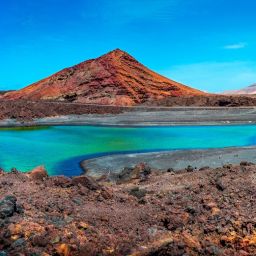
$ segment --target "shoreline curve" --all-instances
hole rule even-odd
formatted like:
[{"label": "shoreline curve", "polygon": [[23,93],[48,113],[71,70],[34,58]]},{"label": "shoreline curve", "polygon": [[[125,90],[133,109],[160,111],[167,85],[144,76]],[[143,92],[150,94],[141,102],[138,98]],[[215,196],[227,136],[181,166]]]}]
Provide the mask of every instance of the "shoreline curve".
[{"label": "shoreline curve", "polygon": [[207,166],[213,168],[221,167],[226,164],[238,164],[242,161],[246,161],[256,163],[256,146],[248,146],[244,147],[232,147],[212,149],[178,150],[139,153],[117,153],[84,160],[79,163],[85,173],[91,176],[98,177],[109,173],[114,174],[121,172],[124,167],[133,167],[139,163],[143,162],[150,166],[153,169],[166,170],[173,167],[174,171],[184,169],[189,165],[198,169]]}]

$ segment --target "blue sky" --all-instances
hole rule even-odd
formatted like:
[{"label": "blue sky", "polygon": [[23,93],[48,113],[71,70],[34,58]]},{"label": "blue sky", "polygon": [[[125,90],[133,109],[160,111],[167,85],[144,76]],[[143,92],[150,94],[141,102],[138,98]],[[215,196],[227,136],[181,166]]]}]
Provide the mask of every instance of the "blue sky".
[{"label": "blue sky", "polygon": [[95,0],[2,0],[0,4],[0,54],[1,58],[0,69],[0,89],[9,89],[20,88],[52,74],[61,69],[101,55],[116,48],[120,48],[128,52],[148,67],[170,78],[205,91],[218,92],[225,90],[241,88],[256,82],[256,35],[255,31],[256,17],[256,1],[251,0]]}]

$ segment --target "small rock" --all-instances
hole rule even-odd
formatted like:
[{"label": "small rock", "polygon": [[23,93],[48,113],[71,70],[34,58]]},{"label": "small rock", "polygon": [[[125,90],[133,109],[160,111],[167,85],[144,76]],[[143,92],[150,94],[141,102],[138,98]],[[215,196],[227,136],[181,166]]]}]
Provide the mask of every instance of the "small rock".
[{"label": "small rock", "polygon": [[254,164],[255,163],[245,161],[241,161],[240,164],[240,166],[253,166]]},{"label": "small rock", "polygon": [[73,198],[72,200],[75,204],[80,205],[82,204],[81,200],[77,198]]},{"label": "small rock", "polygon": [[4,227],[5,223],[5,220],[4,219],[0,219],[0,229]]},{"label": "small rock", "polygon": [[196,169],[190,165],[188,165],[186,169],[187,172],[192,172]]},{"label": "small rock", "polygon": [[135,187],[131,189],[129,193],[131,195],[138,198],[139,199],[143,198],[147,193],[148,192],[144,189],[140,189],[139,187]]},{"label": "small rock", "polygon": [[61,239],[60,236],[56,236],[53,240],[50,241],[52,242],[50,243],[55,244],[59,243]]},{"label": "small rock", "polygon": [[4,218],[13,216],[13,215],[16,210],[16,202],[17,200],[15,196],[9,195],[11,196],[7,196],[1,201],[0,202],[0,218],[4,219]]},{"label": "small rock", "polygon": [[143,198],[140,198],[138,202],[140,204],[144,205],[148,202]]},{"label": "small rock", "polygon": [[137,168],[136,170],[133,168],[126,167],[122,170],[121,174],[120,172],[117,178],[119,184],[121,182],[128,182],[133,179],[138,179],[139,177],[139,171]]},{"label": "small rock", "polygon": [[69,245],[65,244],[60,244],[62,245],[57,246],[56,250],[59,255],[67,256],[70,255],[70,249]]},{"label": "small rock", "polygon": [[155,236],[157,234],[158,230],[156,227],[152,227],[148,228],[148,234],[151,236]]},{"label": "small rock", "polygon": [[152,170],[151,169],[149,165],[148,167],[148,165],[144,163],[141,163],[136,166],[134,167],[137,168],[140,170],[141,175],[147,176],[151,174]]},{"label": "small rock", "polygon": [[202,171],[207,170],[211,167],[207,166],[204,166],[200,168],[199,171]]},{"label": "small rock", "polygon": [[55,177],[52,177],[54,185],[57,186],[65,188],[70,187],[72,186],[72,182],[70,178],[63,176],[59,176]]},{"label": "small rock", "polygon": [[44,166],[39,166],[37,167],[31,171],[27,173],[30,178],[34,180],[42,181],[46,178],[48,177],[47,171],[45,170]]},{"label": "small rock", "polygon": [[226,187],[220,179],[217,179],[215,183],[217,189],[221,191],[223,191],[227,188]]},{"label": "small rock", "polygon": [[14,174],[18,174],[20,172],[15,168],[11,168],[10,172]]},{"label": "small rock", "polygon": [[222,255],[222,253],[221,249],[214,245],[212,245],[205,248],[205,252],[208,256],[209,255],[215,256]]},{"label": "small rock", "polygon": [[232,164],[226,164],[222,166],[224,167],[222,168],[229,169],[229,171],[232,167]]},{"label": "small rock", "polygon": [[47,246],[47,245],[49,242],[49,238],[48,238],[46,233],[43,234],[39,235],[37,235],[33,236],[32,240],[32,244],[35,246],[43,247]]},{"label": "small rock", "polygon": [[89,226],[90,225],[84,222],[80,222],[78,226],[79,229],[87,229]]},{"label": "small rock", "polygon": [[108,190],[104,189],[103,191],[102,189],[101,195],[105,200],[112,199],[113,198],[113,194]]},{"label": "small rock", "polygon": [[216,207],[217,207],[216,203],[214,202],[207,202],[209,203],[204,203],[203,206],[206,210],[211,210]]},{"label": "small rock", "polygon": [[27,241],[23,238],[19,238],[21,239],[18,239],[14,242],[13,242],[11,246],[12,248],[21,247],[25,246],[26,242]]},{"label": "small rock", "polygon": [[76,185],[80,184],[85,187],[89,189],[90,190],[100,190],[102,187],[91,177],[84,175],[83,176],[79,176],[72,178],[72,184],[78,186]]},{"label": "small rock", "polygon": [[118,183],[127,182],[128,182],[134,179],[138,179],[145,180],[150,175],[152,171],[150,167],[144,163],[140,163],[133,168],[125,167],[121,173],[117,176]]},{"label": "small rock", "polygon": [[191,214],[191,215],[195,215],[196,211],[193,207],[189,206],[184,210],[187,212]]},{"label": "small rock", "polygon": [[69,216],[68,215],[65,219],[66,223],[70,223],[75,219],[73,217]]}]

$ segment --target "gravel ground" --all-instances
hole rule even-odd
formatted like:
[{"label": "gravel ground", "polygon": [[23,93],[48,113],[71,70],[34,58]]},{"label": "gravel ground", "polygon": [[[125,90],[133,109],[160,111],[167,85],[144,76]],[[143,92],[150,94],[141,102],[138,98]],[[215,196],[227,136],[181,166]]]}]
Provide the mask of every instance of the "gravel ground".
[{"label": "gravel ground", "polygon": [[[125,112],[112,114],[108,113],[102,114],[96,114],[92,111],[98,111],[91,107],[91,114],[82,114],[76,115],[72,114],[60,115],[49,117],[32,118],[31,120],[3,119],[0,122],[0,126],[49,125],[99,125],[122,126],[151,126],[158,125],[156,126],[179,125],[206,125],[249,124],[256,123],[256,108],[252,107],[226,108],[213,108],[197,107],[163,108],[155,109],[157,108],[134,108],[127,111],[124,109],[117,110]],[[115,111],[114,107],[107,110],[110,111]],[[86,107],[83,111],[87,111]]]}]

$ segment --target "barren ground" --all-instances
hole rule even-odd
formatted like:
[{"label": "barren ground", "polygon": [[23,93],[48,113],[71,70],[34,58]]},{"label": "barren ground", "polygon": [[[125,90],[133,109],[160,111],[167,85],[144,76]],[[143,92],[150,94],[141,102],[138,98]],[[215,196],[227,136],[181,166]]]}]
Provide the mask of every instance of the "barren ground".
[{"label": "barren ground", "polygon": [[204,168],[197,171],[189,168],[175,173],[171,171],[162,173],[151,169],[142,164],[132,169],[128,169],[120,175],[117,184],[111,183],[104,176],[97,183],[85,176],[70,179],[63,177],[47,177],[41,169],[31,174],[24,174],[14,170],[10,173],[0,172],[0,193],[1,197],[0,206],[0,247],[1,255],[137,255],[170,255],[174,256],[191,255],[228,255],[233,256],[256,255],[256,206],[255,202],[256,166],[249,163],[244,162],[237,166],[227,165],[221,168],[215,169]]}]

